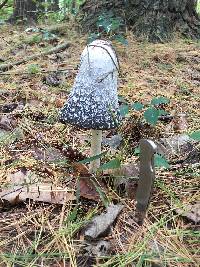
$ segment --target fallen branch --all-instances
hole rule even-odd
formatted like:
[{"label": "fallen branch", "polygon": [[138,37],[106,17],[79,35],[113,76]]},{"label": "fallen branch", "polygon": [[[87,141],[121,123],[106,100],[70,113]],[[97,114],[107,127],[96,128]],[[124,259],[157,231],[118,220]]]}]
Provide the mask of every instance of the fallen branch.
[{"label": "fallen branch", "polygon": [[6,71],[11,69],[15,66],[25,63],[29,61],[34,60],[40,57],[51,54],[59,52],[59,51],[67,49],[71,44],[69,43],[64,43],[64,44],[57,46],[47,51],[42,52],[31,56],[27,56],[27,57],[15,62],[6,64],[1,64],[0,67],[0,71]]},{"label": "fallen branch", "polygon": [[[77,70],[77,66],[72,67],[74,68],[60,69],[56,69],[43,71],[43,70],[38,74],[41,75],[39,74],[53,73],[59,71],[59,72],[63,72],[74,71],[76,74]],[[28,72],[10,72],[6,73],[0,72],[0,76],[4,76],[15,75],[25,75],[29,74],[30,76],[30,73]]]}]

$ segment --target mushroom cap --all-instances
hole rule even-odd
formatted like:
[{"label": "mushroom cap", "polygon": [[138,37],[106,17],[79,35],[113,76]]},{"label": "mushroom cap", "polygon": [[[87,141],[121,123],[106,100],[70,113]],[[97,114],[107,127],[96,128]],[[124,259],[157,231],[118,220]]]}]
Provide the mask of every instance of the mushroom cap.
[{"label": "mushroom cap", "polygon": [[111,129],[117,127],[120,119],[117,91],[118,63],[117,57],[111,43],[103,40],[97,40],[86,46],[82,53],[79,70],[67,102],[60,112],[60,122],[67,123],[78,126],[85,129],[98,129],[96,130]]}]

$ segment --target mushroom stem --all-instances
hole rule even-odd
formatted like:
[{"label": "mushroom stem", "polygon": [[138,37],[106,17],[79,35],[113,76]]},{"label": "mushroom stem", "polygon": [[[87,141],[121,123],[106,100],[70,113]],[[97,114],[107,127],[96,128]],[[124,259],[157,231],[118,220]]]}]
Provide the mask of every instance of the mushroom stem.
[{"label": "mushroom stem", "polygon": [[[90,153],[91,157],[95,156],[101,153],[102,134],[102,130],[91,130],[92,135],[91,140],[91,148]],[[90,172],[95,172],[100,166],[100,159],[97,159],[93,161],[90,164]]]}]

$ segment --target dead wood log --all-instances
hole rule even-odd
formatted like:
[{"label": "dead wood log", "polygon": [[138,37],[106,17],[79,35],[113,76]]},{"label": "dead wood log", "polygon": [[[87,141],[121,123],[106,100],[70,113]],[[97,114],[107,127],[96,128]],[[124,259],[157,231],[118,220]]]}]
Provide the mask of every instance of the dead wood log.
[{"label": "dead wood log", "polygon": [[44,57],[43,56],[59,52],[59,51],[67,49],[71,44],[69,43],[64,43],[64,44],[57,46],[47,51],[42,52],[37,54],[32,55],[15,62],[5,64],[1,64],[0,67],[0,72],[3,72],[11,69],[15,66],[17,66],[21,64],[25,63],[29,61],[34,60],[40,57]]}]

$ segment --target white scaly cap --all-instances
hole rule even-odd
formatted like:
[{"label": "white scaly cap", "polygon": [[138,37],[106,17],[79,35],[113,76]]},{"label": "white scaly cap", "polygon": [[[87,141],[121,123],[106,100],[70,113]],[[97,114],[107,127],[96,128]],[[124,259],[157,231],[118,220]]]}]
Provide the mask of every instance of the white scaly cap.
[{"label": "white scaly cap", "polygon": [[82,53],[81,58],[80,67],[67,102],[62,109],[60,113],[60,122],[67,123],[78,126],[81,128],[101,130],[106,129],[111,129],[117,127],[120,119],[117,91],[118,65],[118,62],[116,54],[110,42],[102,40],[96,40],[86,46]]}]

